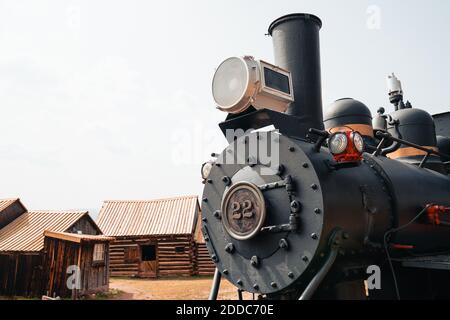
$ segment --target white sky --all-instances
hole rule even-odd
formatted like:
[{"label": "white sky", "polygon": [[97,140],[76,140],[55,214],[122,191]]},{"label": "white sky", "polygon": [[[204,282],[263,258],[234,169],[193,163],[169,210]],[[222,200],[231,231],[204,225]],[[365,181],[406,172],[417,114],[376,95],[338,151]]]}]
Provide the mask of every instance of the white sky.
[{"label": "white sky", "polygon": [[414,105],[435,113],[449,111],[450,95],[447,78],[450,73],[450,1],[445,1],[299,1],[174,1],[46,1],[0,0],[0,198],[20,197],[29,209],[89,209],[95,214],[105,199],[147,199],[184,194],[201,194],[200,165],[211,153],[220,151],[227,144],[216,124],[226,116],[215,109],[210,92],[210,84],[215,67],[228,56],[249,54],[273,62],[271,38],[264,36],[271,21],[281,15],[294,12],[316,13],[323,21],[321,36],[323,98],[325,106],[340,97],[353,97],[367,104],[374,113],[380,105],[389,108],[384,77],[393,70],[402,81],[406,96]]}]

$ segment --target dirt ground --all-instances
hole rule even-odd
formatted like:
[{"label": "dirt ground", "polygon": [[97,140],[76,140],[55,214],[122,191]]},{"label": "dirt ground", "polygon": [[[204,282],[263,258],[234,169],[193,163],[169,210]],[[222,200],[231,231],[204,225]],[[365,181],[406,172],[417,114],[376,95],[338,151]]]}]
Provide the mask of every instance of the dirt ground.
[{"label": "dirt ground", "polygon": [[[207,299],[208,297],[212,281],[212,277],[192,277],[188,278],[182,278],[160,279],[155,280],[149,279],[110,278],[110,290],[115,291],[119,293],[109,298],[113,299],[130,300],[128,299],[148,300],[198,300]],[[226,300],[237,300],[237,289],[226,280],[222,280],[221,287],[219,293],[219,299]],[[244,299],[252,299],[252,295],[244,292]]]}]

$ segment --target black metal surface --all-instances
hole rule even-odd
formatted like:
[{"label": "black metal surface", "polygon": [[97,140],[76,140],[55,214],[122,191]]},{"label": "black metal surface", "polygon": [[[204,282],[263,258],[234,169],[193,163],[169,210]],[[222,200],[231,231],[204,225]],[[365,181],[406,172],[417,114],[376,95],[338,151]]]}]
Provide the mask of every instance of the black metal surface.
[{"label": "black metal surface", "polygon": [[388,132],[395,137],[408,141],[417,145],[431,147],[436,146],[436,133],[433,119],[430,114],[423,110],[414,108],[408,109],[401,109],[390,114],[391,119],[388,123]]},{"label": "black metal surface", "polygon": [[331,104],[326,110],[324,116],[324,121],[325,129],[328,130],[332,128],[343,126],[351,124],[363,124],[367,125],[372,126],[372,116],[370,111],[368,107],[361,102],[350,98],[343,98],[345,99],[340,99]]},{"label": "black metal surface", "polygon": [[450,112],[446,112],[439,114],[433,115],[433,117],[436,129],[436,134],[439,135],[443,136],[450,137]]},{"label": "black metal surface", "polygon": [[[229,143],[233,142],[235,137],[240,137],[252,130],[254,130],[273,125],[279,132],[292,137],[303,138],[307,135],[309,127],[305,127],[304,124],[300,118],[294,117],[278,112],[267,109],[263,109],[251,112],[246,114],[231,118],[219,124],[219,126]],[[227,134],[227,130],[230,134]]]},{"label": "black metal surface", "polygon": [[429,256],[426,256],[406,258],[399,260],[404,267],[409,267],[425,269],[429,269],[450,270],[450,255],[433,255]]},{"label": "black metal surface", "polygon": [[292,75],[293,88],[295,101],[288,107],[287,114],[295,116],[301,119],[305,135],[308,128],[323,128],[322,117],[321,72],[320,61],[320,55],[319,32],[322,24],[319,18],[313,15],[305,14],[291,14],[279,18],[270,25],[268,33],[272,36],[274,49],[275,64],[290,71]]},{"label": "black metal surface", "polygon": [[221,278],[222,276],[218,269],[216,267],[215,271],[211,289],[208,299],[209,300],[217,300],[218,293],[220,288]]}]

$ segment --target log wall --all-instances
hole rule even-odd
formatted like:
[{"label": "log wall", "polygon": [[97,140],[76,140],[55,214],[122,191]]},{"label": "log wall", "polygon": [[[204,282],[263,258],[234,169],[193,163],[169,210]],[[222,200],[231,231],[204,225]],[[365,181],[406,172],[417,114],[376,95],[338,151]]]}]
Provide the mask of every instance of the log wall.
[{"label": "log wall", "polygon": [[213,275],[215,270],[215,265],[213,261],[211,259],[209,253],[205,244],[203,243],[196,243],[197,256],[197,274],[200,275]]},{"label": "log wall", "polygon": [[0,256],[0,295],[11,296],[22,296],[29,297],[39,295],[41,291],[42,275],[42,263],[43,257],[41,253],[33,254],[3,253]]},{"label": "log wall", "polygon": [[111,244],[110,262],[111,276],[142,277],[151,277],[152,275],[143,272],[141,266],[143,262],[142,257],[141,246],[152,244],[156,246],[156,272],[153,276],[157,277],[180,276],[193,276],[196,272],[196,250],[192,235],[185,235],[183,236],[149,237],[116,237],[116,241]]}]

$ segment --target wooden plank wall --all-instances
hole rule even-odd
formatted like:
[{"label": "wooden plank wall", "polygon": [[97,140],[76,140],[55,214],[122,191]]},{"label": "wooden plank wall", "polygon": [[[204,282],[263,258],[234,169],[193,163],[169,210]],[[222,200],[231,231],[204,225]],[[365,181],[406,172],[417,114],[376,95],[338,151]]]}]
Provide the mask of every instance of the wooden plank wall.
[{"label": "wooden plank wall", "polygon": [[72,292],[67,286],[68,277],[72,275],[67,273],[67,268],[71,265],[79,265],[81,272],[81,288],[77,293],[81,295],[109,289],[108,288],[109,284],[109,248],[108,243],[105,243],[105,261],[102,263],[93,262],[93,254],[94,242],[80,244],[53,238],[45,238],[44,250],[46,253],[43,267],[46,272],[43,281],[47,280],[43,285],[44,293],[49,292],[50,295],[54,295],[62,297],[71,297]]},{"label": "wooden plank wall", "polygon": [[197,255],[196,253],[197,261],[197,274],[200,275],[213,275],[215,270],[215,265],[211,259],[205,243],[196,243],[196,249]]},{"label": "wooden plank wall", "polygon": [[[195,244],[191,235],[185,235],[181,236],[153,237],[144,237],[122,238],[116,237],[116,241],[111,244],[110,260],[111,276],[142,277],[146,277],[139,270],[141,258],[139,246],[149,244],[156,244],[157,248],[157,261],[158,267],[156,276],[160,277],[177,276],[193,276],[196,272],[196,263]],[[138,253],[135,260],[125,256],[127,252],[133,251],[129,248],[134,248]],[[176,248],[183,248],[185,252],[177,252]]]},{"label": "wooden plank wall", "polygon": [[29,297],[38,295],[41,290],[42,274],[42,262],[43,258],[41,254],[24,254],[12,253],[10,254],[0,254],[0,295],[11,296],[22,296]]}]

